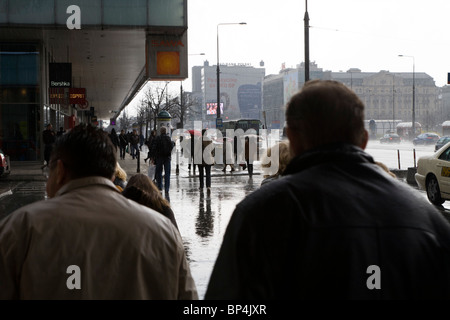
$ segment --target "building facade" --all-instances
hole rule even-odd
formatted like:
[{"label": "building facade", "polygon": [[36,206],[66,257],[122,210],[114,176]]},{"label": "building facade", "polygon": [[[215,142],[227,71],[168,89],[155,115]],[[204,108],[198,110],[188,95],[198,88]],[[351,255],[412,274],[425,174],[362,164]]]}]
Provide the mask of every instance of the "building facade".
[{"label": "building facade", "polygon": [[[221,117],[223,121],[244,118],[253,118],[262,120],[262,85],[265,74],[265,69],[252,67],[248,64],[220,64],[220,91]],[[197,101],[201,101],[201,117],[204,127],[213,128],[217,117],[217,65],[210,66],[206,60],[202,67],[194,67],[192,70],[192,85],[193,91],[191,94],[196,97]],[[197,99],[200,94],[201,99]]]}]

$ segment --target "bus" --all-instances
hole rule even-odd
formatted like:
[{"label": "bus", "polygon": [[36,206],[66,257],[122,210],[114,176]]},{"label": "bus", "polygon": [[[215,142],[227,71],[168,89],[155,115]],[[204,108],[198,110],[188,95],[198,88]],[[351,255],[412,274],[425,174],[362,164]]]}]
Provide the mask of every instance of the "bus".
[{"label": "bus", "polygon": [[[253,129],[255,130],[255,134],[258,136],[257,140],[257,148],[256,146],[257,154],[258,161],[260,157],[260,149],[262,145],[262,141],[260,135],[260,131],[263,127],[262,122],[258,119],[245,119],[244,118],[240,119],[227,121],[224,121],[223,124],[222,133],[223,137],[226,137],[226,129],[232,129],[237,130],[241,128],[245,135],[248,130]],[[237,138],[238,137],[234,136],[234,141],[235,153],[237,146]]]},{"label": "bus", "polygon": [[238,130],[236,129],[241,129],[245,132],[250,129],[254,129],[256,131],[256,135],[260,135],[260,130],[264,128],[263,127],[262,122],[258,119],[239,119],[235,120],[223,121],[223,124],[222,133],[225,137],[226,133],[226,130],[229,129]]}]

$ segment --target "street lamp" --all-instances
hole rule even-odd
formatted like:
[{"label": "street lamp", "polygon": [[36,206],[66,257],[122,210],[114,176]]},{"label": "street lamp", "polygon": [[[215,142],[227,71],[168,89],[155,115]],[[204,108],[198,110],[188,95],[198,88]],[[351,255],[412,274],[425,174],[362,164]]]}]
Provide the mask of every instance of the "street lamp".
[{"label": "street lamp", "polygon": [[412,97],[412,131],[413,137],[413,139],[416,133],[415,132],[415,60],[414,56],[402,55],[397,55],[400,57],[408,57],[413,59],[413,81],[412,88],[413,86]]},{"label": "street lamp", "polygon": [[310,80],[309,79],[309,16],[307,6],[307,0],[305,0],[305,5],[304,24],[304,32],[305,52],[305,83]]},{"label": "street lamp", "polygon": [[241,23],[221,23],[217,24],[217,72],[217,107],[216,105],[217,118],[221,118],[220,103],[220,76],[219,57],[219,26],[222,25],[245,25],[248,23],[244,22],[239,22]]}]

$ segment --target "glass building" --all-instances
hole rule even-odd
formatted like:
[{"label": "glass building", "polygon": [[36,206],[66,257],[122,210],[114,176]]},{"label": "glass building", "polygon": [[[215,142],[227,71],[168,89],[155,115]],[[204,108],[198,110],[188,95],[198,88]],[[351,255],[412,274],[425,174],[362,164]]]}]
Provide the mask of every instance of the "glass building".
[{"label": "glass building", "polygon": [[[109,120],[117,116],[130,102],[145,82],[149,80],[157,61],[152,61],[160,54],[149,43],[161,46],[166,36],[187,38],[187,0],[42,0],[38,1],[20,0],[0,0],[0,148],[10,156],[11,161],[43,161],[42,131],[47,123],[51,123],[55,132],[61,127],[66,130],[81,122],[94,122],[98,120]],[[57,88],[60,98],[54,100],[48,65],[53,63],[70,63],[72,70],[68,88]],[[85,89],[86,103],[72,103],[70,93],[72,88]],[[148,50],[154,55],[149,57]],[[179,60],[186,65],[187,61]],[[187,47],[187,39],[183,46]]]}]

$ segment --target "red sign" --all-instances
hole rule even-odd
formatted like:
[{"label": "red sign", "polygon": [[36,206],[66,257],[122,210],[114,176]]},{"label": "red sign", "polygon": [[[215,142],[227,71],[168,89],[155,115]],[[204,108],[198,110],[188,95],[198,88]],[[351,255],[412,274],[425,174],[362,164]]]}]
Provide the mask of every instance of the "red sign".
[{"label": "red sign", "polygon": [[69,88],[69,103],[72,104],[78,104],[83,105],[85,104],[86,96],[86,89],[84,88]]},{"label": "red sign", "polygon": [[67,104],[68,100],[66,97],[65,88],[49,88],[49,103],[52,104]]},{"label": "red sign", "polygon": [[86,108],[87,108],[88,104],[86,98],[86,88],[49,88],[49,104],[60,104],[64,105],[73,104],[77,104]]}]

